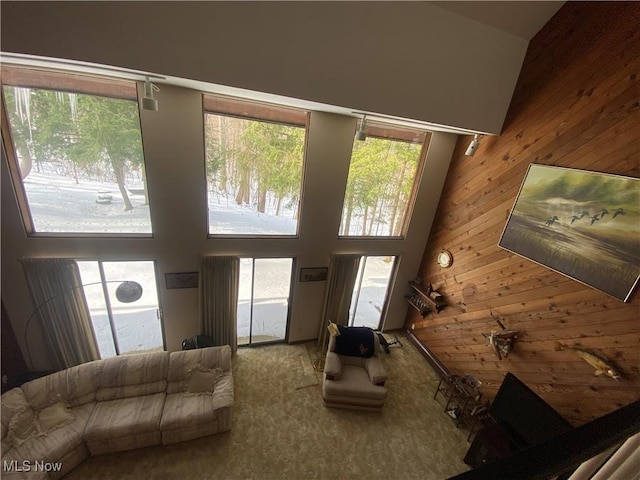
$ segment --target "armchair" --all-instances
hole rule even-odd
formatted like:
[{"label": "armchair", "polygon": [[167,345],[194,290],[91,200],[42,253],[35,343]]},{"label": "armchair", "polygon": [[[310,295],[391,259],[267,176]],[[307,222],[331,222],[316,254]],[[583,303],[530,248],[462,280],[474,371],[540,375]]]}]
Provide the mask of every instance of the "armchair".
[{"label": "armchair", "polygon": [[388,394],[385,384],[387,377],[386,373],[378,354],[380,346],[378,337],[372,329],[364,327],[343,327],[339,326],[340,336],[330,336],[325,363],[322,393],[325,406],[331,407],[350,408],[370,410],[379,410],[383,407]]}]

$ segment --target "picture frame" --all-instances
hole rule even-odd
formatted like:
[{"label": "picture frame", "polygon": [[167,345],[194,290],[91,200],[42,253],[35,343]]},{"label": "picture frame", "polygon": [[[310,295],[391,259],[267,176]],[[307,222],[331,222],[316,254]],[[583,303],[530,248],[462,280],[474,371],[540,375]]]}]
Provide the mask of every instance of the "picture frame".
[{"label": "picture frame", "polygon": [[199,284],[199,272],[180,272],[176,273],[165,273],[165,285],[167,289],[195,288],[198,288]]},{"label": "picture frame", "polygon": [[546,165],[530,164],[511,211],[499,242],[500,247],[605,293],[624,302],[628,301],[640,277],[640,179],[636,178]]},{"label": "picture frame", "polygon": [[300,282],[310,282],[325,281],[327,280],[328,268],[326,267],[316,267],[314,268],[301,268],[300,275]]}]

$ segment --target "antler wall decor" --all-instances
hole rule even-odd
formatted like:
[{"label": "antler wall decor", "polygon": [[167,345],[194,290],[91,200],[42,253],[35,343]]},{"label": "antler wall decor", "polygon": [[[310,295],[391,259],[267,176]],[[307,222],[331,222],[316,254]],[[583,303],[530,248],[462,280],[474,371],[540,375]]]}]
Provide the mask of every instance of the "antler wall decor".
[{"label": "antler wall decor", "polygon": [[490,315],[498,324],[502,329],[499,331],[491,330],[491,332],[483,335],[488,340],[488,344],[499,360],[503,358],[507,358],[511,350],[513,349],[515,341],[521,332],[518,330],[508,330],[496,316],[490,311]]}]

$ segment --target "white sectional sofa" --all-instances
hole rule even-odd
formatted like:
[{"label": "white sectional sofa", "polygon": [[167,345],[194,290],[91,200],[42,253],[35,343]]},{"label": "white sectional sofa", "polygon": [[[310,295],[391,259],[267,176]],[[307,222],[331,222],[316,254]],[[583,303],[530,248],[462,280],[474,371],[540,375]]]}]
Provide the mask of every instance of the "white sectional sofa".
[{"label": "white sectional sofa", "polygon": [[231,411],[234,396],[230,346],[221,346],[175,352],[161,352],[126,355],[79,365],[29,382],[2,395],[1,404],[2,477],[33,479],[62,477],[89,456],[187,440],[231,430]]}]

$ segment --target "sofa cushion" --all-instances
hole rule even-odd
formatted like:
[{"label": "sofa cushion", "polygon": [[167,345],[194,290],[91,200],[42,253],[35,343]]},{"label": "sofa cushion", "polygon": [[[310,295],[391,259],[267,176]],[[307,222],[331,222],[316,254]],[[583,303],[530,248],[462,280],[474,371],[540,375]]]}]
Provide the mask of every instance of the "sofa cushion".
[{"label": "sofa cushion", "polygon": [[217,418],[217,410],[226,407],[231,407],[234,401],[233,380],[231,372],[226,372],[219,377],[216,387],[212,395],[191,395],[184,393],[177,393],[167,395],[163,411],[161,424],[160,427],[162,431],[166,430],[182,428],[196,425],[212,421]]},{"label": "sofa cushion", "polygon": [[32,409],[29,407],[16,413],[11,419],[9,423],[6,439],[9,443],[11,445],[18,447],[31,438],[35,437],[40,433],[37,418]]},{"label": "sofa cushion", "polygon": [[169,352],[155,352],[153,353],[123,355],[105,360],[104,367],[101,376],[100,387],[96,395],[97,401],[102,401],[155,394],[166,390],[166,379],[168,370]]},{"label": "sofa cushion", "polygon": [[64,401],[58,401],[50,406],[42,409],[37,413],[37,417],[41,433],[48,433],[56,429],[73,422],[75,420],[75,416]]},{"label": "sofa cushion", "polygon": [[148,432],[159,431],[161,418],[166,394],[163,392],[149,395],[138,396],[98,402],[90,418],[85,431],[84,437],[87,441],[92,440],[101,440],[111,437],[120,437],[136,433],[140,434]]},{"label": "sofa cushion", "polygon": [[220,368],[225,372],[231,372],[231,350],[229,345],[224,346],[210,347],[192,350],[171,352],[169,359],[169,369],[167,377],[167,394],[184,392],[187,386],[187,380],[190,371],[197,368],[211,369],[212,368]]},{"label": "sofa cushion", "polygon": [[213,394],[218,378],[223,374],[223,370],[220,368],[207,369],[202,367],[198,367],[190,370],[188,377],[185,392],[192,394]]},{"label": "sofa cushion", "polygon": [[25,383],[22,387],[26,397],[35,410],[40,410],[60,400],[65,400],[70,407],[74,407],[95,401],[97,389],[99,385],[103,360],[97,360],[69,368]]},{"label": "sofa cushion", "polygon": [[58,428],[31,438],[22,444],[17,450],[22,459],[33,461],[41,461],[54,462],[58,461],[70,451],[83,443],[83,433],[96,403],[93,402],[76,407],[72,409],[74,420],[66,425],[62,428]]},{"label": "sofa cushion", "polygon": [[343,365],[341,378],[337,381],[327,381],[323,382],[323,390],[325,394],[332,396],[339,396],[363,398],[379,400],[384,400],[387,396],[387,390],[385,387],[372,384],[368,374],[365,369],[350,365]]}]

